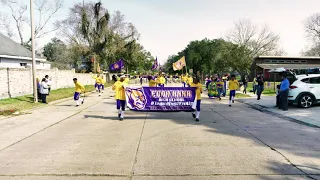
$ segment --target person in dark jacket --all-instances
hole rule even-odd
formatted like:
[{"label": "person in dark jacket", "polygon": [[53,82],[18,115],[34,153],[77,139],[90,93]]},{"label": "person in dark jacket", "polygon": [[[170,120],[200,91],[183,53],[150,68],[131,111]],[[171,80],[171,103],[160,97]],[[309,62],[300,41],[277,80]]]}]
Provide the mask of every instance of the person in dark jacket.
[{"label": "person in dark jacket", "polygon": [[264,89],[264,81],[261,71],[257,77],[257,86],[258,84],[257,89],[257,100],[260,100],[261,99],[261,95]]}]

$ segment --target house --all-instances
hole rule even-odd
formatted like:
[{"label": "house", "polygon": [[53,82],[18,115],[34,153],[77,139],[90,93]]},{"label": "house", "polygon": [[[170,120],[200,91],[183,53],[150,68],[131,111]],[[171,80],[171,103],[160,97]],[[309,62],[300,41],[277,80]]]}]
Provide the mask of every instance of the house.
[{"label": "house", "polygon": [[[23,68],[32,67],[32,52],[21,45],[12,40],[6,36],[0,33],[0,43],[1,41],[0,50],[0,68]],[[51,65],[47,60],[42,58],[38,56],[36,56],[36,68],[39,69],[50,69]]]},{"label": "house", "polygon": [[277,68],[282,68],[289,69],[294,72],[298,75],[301,74],[306,74],[310,68],[311,69],[312,69],[320,67],[320,57],[296,57],[276,56],[259,56],[255,58],[253,64],[251,68],[251,76],[250,74],[251,79],[261,72],[263,73],[265,79],[271,81],[275,81],[273,80],[279,81],[280,77],[276,76],[273,74],[269,73],[269,70]]}]

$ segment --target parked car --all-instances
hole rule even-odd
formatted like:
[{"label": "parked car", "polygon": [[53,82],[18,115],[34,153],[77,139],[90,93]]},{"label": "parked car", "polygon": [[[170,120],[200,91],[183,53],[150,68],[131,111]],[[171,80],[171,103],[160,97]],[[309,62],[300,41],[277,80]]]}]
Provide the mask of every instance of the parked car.
[{"label": "parked car", "polygon": [[320,74],[295,75],[295,74],[282,68],[278,68],[270,71],[268,72],[283,74],[284,72],[287,76],[290,83],[290,87],[288,97],[289,104],[293,104],[303,108],[308,108],[316,104],[320,103]]}]

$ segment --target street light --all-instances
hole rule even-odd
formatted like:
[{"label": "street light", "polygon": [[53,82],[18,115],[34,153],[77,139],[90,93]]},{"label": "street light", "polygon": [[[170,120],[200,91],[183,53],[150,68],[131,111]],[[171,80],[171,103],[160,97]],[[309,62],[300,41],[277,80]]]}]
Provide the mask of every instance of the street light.
[{"label": "street light", "polygon": [[35,43],[34,36],[35,30],[34,25],[33,4],[33,0],[30,0],[30,10],[31,26],[31,38],[32,54],[32,70],[33,86],[33,91],[34,103],[37,103],[38,101],[37,90],[36,73],[36,68],[35,51]]}]

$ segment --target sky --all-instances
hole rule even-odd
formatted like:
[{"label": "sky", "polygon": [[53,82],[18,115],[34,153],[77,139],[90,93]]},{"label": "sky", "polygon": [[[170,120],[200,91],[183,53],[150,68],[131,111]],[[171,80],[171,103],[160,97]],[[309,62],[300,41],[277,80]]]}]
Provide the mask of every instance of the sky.
[{"label": "sky", "polygon": [[[303,24],[306,18],[315,13],[320,13],[320,0],[221,0],[101,0],[103,6],[107,8],[111,13],[118,10],[125,15],[127,21],[133,23],[136,27],[141,35],[140,42],[153,56],[157,56],[160,62],[165,62],[167,57],[184,49],[189,42],[193,40],[200,40],[204,38],[209,38],[209,39],[225,37],[228,31],[233,27],[234,21],[241,19],[250,19],[254,23],[258,25],[268,24],[273,31],[279,33],[280,37],[280,45],[289,56],[299,56],[302,49],[306,48],[310,43],[307,39],[303,28]],[[55,17],[55,20],[67,18],[69,12],[69,8],[76,2],[82,2],[82,0],[64,0],[64,6]],[[54,33],[44,38],[40,39],[38,44],[45,44],[55,35]]]}]

